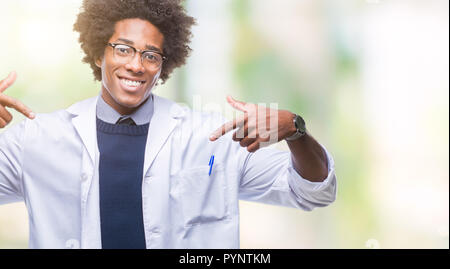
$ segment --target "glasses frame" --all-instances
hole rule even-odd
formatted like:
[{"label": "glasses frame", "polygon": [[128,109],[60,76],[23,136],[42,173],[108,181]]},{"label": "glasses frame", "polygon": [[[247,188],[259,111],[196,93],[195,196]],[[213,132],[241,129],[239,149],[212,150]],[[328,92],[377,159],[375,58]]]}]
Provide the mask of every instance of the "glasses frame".
[{"label": "glasses frame", "polygon": [[162,57],[162,61],[160,66],[157,68],[161,68],[163,64],[167,59],[168,58],[161,53],[161,52],[153,50],[141,50],[137,49],[134,47],[126,44],[118,43],[108,43],[108,47],[109,46],[113,48],[113,54],[115,49],[118,45],[126,46],[130,48],[134,51],[134,53],[133,57],[138,53],[140,54],[141,64],[144,65],[143,56],[144,53],[149,52],[155,53],[160,55]]}]

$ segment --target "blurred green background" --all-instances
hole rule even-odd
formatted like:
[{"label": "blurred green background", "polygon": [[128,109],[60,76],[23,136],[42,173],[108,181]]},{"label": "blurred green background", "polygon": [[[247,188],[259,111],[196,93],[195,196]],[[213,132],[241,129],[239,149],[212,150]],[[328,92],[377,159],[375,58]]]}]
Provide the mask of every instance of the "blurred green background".
[{"label": "blurred green background", "polygon": [[[280,109],[287,109],[303,115],[311,133],[334,156],[338,183],[338,198],[332,205],[309,212],[294,209],[240,201],[241,248],[449,248],[449,13],[448,1],[390,0],[187,0],[186,8],[197,20],[192,44],[193,52],[186,66],[177,70],[166,84],[155,89],[156,94],[193,106],[193,95],[200,95],[203,103],[219,103],[226,107],[225,96],[230,93],[237,99],[254,103],[277,103]],[[5,94],[18,98],[39,114],[65,108],[78,101],[97,95],[101,84],[94,82],[89,66],[80,62],[83,56],[72,28],[81,4],[81,0],[25,0],[11,1],[1,0],[0,19],[0,78],[6,77],[12,69],[18,72],[18,80]],[[0,206],[0,248],[28,248],[28,220],[24,203]],[[14,119],[13,125],[23,120],[23,116],[13,111]],[[288,150],[285,143],[278,143],[279,149]]]}]

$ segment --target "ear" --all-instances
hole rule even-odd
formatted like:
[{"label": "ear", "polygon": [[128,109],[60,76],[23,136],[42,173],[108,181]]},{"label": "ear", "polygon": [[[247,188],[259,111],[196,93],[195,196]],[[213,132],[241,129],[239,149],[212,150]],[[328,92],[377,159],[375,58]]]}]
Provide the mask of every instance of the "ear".
[{"label": "ear", "polygon": [[100,68],[102,67],[102,61],[103,59],[102,58],[98,58],[95,62],[95,65]]}]

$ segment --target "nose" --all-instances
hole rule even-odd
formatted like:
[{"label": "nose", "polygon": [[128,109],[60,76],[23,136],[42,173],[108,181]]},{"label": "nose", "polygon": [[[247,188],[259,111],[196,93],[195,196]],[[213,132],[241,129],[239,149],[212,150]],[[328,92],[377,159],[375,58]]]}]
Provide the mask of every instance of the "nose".
[{"label": "nose", "polygon": [[144,73],[145,71],[145,69],[143,65],[142,66],[141,55],[138,53],[136,53],[136,54],[133,58],[129,63],[125,65],[125,68],[129,71],[133,72],[134,73]]}]

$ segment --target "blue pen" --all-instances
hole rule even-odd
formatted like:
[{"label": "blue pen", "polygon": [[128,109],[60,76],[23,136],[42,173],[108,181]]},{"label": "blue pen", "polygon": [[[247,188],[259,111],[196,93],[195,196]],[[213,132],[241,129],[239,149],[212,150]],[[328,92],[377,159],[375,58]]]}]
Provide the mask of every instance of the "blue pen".
[{"label": "blue pen", "polygon": [[209,175],[211,175],[211,173],[214,161],[214,155],[212,155],[209,162],[210,170],[209,171]]}]

